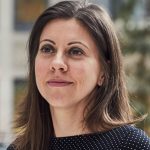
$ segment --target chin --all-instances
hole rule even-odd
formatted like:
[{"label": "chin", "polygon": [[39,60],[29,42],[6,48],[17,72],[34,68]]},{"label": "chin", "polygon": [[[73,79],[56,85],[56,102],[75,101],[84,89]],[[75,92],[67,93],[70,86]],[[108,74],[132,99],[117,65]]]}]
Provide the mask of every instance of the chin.
[{"label": "chin", "polygon": [[61,108],[65,108],[71,105],[71,104],[67,102],[70,102],[66,99],[60,98],[52,98],[48,100],[47,100],[51,107],[55,107],[59,108],[57,107]]}]

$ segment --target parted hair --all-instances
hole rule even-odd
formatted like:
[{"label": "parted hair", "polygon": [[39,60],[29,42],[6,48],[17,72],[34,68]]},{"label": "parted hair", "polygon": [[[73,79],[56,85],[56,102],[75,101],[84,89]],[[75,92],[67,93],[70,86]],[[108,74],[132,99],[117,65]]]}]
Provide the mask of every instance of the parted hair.
[{"label": "parted hair", "polygon": [[118,126],[126,124],[130,124],[134,122],[133,117],[129,103],[128,96],[125,83],[124,74],[124,70],[122,60],[122,56],[119,41],[111,19],[106,11],[100,6],[92,4],[86,2],[74,1],[63,1],[51,6],[44,11],[37,19],[34,25],[29,38],[28,45],[29,72],[27,93],[24,100],[22,102],[19,107],[18,112],[16,123],[16,128],[19,128],[18,132],[17,137],[13,144],[18,150],[48,150],[50,142],[50,137],[54,136],[54,130],[50,111],[48,102],[42,97],[38,90],[35,79],[35,60],[39,47],[39,42],[42,31],[46,24],[52,20],[57,19],[71,19],[73,18],[77,20],[86,27],[91,35],[97,46],[99,51],[99,60],[102,65],[104,74],[104,80],[102,86],[96,86],[87,100],[87,104],[85,108],[83,120],[86,126],[91,132],[102,131],[106,131]]}]

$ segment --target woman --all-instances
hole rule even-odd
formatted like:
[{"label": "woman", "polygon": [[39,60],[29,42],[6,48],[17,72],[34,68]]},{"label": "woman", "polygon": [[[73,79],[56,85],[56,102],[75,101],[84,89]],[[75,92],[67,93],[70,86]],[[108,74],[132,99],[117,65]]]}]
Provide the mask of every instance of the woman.
[{"label": "woman", "polygon": [[124,80],[124,75],[122,63],[122,58],[119,43],[111,20],[105,10],[96,5],[70,1],[64,1],[50,7],[41,14],[34,25],[29,41],[29,85],[27,95],[20,108],[19,116],[17,121],[17,125],[21,130],[12,145],[7,150],[19,149],[17,150],[76,150],[80,149],[91,150],[99,150],[103,149],[107,150],[122,149],[141,149],[145,150],[150,149],[150,139],[146,136],[144,132],[130,125],[135,123],[130,108]]}]

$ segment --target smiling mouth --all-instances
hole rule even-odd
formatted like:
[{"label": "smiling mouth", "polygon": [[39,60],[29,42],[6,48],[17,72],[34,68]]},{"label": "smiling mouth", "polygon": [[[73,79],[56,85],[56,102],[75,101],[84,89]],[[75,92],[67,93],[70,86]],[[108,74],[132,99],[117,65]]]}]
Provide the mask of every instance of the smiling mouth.
[{"label": "smiling mouth", "polygon": [[72,84],[73,84],[73,82],[69,82],[57,81],[49,81],[47,82],[49,86],[54,87],[61,87],[68,86]]}]

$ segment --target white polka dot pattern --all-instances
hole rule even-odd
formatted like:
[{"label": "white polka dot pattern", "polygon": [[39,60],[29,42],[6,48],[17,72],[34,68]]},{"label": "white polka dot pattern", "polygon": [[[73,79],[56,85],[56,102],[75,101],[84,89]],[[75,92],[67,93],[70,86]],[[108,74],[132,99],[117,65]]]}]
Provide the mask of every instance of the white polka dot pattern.
[{"label": "white polka dot pattern", "polygon": [[95,133],[91,134],[79,135],[67,137],[52,138],[49,150],[150,150],[150,140],[148,136],[141,130],[136,128],[135,127],[126,125],[126,126],[119,127],[107,132],[101,133]]},{"label": "white polka dot pattern", "polygon": [[[64,137],[60,137],[58,138],[54,137],[50,139],[50,143],[49,150],[150,150],[150,139],[145,133],[145,132],[132,126],[126,125],[125,126],[119,127],[107,132],[99,133],[101,132],[96,133],[80,135]],[[6,150],[14,150],[11,146]]]}]

